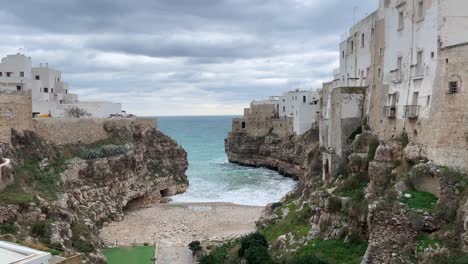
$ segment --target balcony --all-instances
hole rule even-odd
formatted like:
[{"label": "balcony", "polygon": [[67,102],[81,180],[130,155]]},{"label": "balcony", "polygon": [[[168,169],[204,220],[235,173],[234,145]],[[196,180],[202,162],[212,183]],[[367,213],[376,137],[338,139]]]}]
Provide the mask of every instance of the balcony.
[{"label": "balcony", "polygon": [[388,118],[396,118],[397,111],[397,107],[395,106],[384,106],[384,116]]},{"label": "balcony", "polygon": [[413,119],[417,119],[419,115],[420,110],[420,106],[418,105],[407,105],[405,106],[404,107],[404,118]]},{"label": "balcony", "polygon": [[400,69],[398,69],[390,71],[390,80],[394,83],[398,83],[402,82],[402,73]]},{"label": "balcony", "polygon": [[412,65],[411,68],[411,74],[413,79],[421,79],[423,78],[425,73],[425,69],[423,65]]}]

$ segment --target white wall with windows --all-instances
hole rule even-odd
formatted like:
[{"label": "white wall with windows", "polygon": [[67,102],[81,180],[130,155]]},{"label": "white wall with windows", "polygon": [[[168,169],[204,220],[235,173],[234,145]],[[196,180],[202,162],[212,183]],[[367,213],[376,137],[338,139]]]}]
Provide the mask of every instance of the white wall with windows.
[{"label": "white wall with windows", "polygon": [[301,135],[311,129],[313,125],[318,125],[318,112],[320,111],[319,94],[315,91],[310,90],[306,91],[302,90],[295,90],[285,93],[279,97],[279,117],[293,117],[293,123],[294,131],[297,135]]},{"label": "white wall with windows", "polygon": [[0,90],[9,91],[32,90],[32,103],[33,113],[43,115],[49,114],[53,117],[66,117],[67,113],[66,109],[73,107],[79,107],[88,112],[91,117],[108,117],[112,114],[121,114],[121,104],[108,102],[82,102],[78,100],[78,95],[70,93],[68,84],[62,80],[61,72],[55,69],[49,68],[48,64],[42,64],[38,67],[32,67],[32,59],[20,53],[13,55],[8,55],[1,60],[0,67]]}]

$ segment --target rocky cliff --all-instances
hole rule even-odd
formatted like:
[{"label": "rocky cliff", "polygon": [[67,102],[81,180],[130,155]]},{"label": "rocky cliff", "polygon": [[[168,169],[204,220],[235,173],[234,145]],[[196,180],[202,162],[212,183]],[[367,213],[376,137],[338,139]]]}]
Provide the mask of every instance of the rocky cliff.
[{"label": "rocky cliff", "polygon": [[369,130],[349,140],[351,152],[339,166],[338,176],[324,181],[320,166],[322,160],[316,139],[308,136],[281,138],[272,136],[253,138],[241,133],[231,133],[226,140],[226,150],[230,161],[250,166],[264,166],[274,169],[299,180],[299,188],[279,202],[268,206],[264,215],[258,223],[258,230],[269,242],[269,251],[276,263],[307,263],[303,261],[319,258],[327,263],[468,263],[467,215],[468,177],[455,169],[437,166],[428,161],[424,147],[411,144],[406,136],[382,143]]},{"label": "rocky cliff", "polygon": [[184,192],[189,185],[185,172],[188,165],[186,152],[174,141],[156,129],[140,125],[122,125],[114,122],[103,125],[108,137],[88,145],[80,144],[53,145],[40,138],[33,132],[12,135],[12,148],[5,151],[5,155],[14,157],[14,164],[12,171],[16,182],[0,193],[0,232],[5,233],[13,233],[17,238],[34,242],[53,249],[59,249],[66,252],[84,252],[91,263],[105,263],[99,251],[103,245],[97,235],[100,227],[111,221],[117,221],[123,218],[125,209],[146,206],[157,202],[163,197]]},{"label": "rocky cliff", "polygon": [[317,170],[321,165],[313,162],[319,160],[315,158],[318,153],[318,131],[310,131],[299,137],[294,136],[282,137],[272,134],[261,137],[253,137],[241,132],[232,132],[225,140],[225,149],[229,162],[236,163],[247,166],[264,167],[276,170],[283,175],[297,179],[303,177],[308,170],[313,169]]}]

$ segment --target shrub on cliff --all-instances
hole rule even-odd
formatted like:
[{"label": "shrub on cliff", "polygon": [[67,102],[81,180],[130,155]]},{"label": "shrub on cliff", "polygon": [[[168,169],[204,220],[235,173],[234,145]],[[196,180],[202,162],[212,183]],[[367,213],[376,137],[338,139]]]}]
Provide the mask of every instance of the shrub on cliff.
[{"label": "shrub on cliff", "polygon": [[297,256],[291,257],[286,259],[281,262],[283,264],[328,264],[328,262],[326,262],[320,259],[314,255],[303,255],[301,256]]},{"label": "shrub on cliff", "polygon": [[244,255],[247,264],[272,264],[274,263],[271,257],[268,252],[268,248],[260,244],[254,244],[245,250]]},{"label": "shrub on cliff", "polygon": [[45,244],[50,244],[51,230],[50,222],[46,221],[35,222],[31,227],[31,235],[39,239],[39,241]]},{"label": "shrub on cliff", "polygon": [[244,257],[246,252],[250,247],[259,246],[263,247],[268,248],[268,243],[264,235],[261,234],[257,232],[252,234],[251,234],[241,239],[241,246],[239,251],[239,255],[240,257]]},{"label": "shrub on cliff", "polygon": [[90,160],[108,157],[120,155],[124,154],[128,151],[128,147],[125,145],[106,145],[91,149],[82,149],[79,155],[80,158],[86,160]]}]

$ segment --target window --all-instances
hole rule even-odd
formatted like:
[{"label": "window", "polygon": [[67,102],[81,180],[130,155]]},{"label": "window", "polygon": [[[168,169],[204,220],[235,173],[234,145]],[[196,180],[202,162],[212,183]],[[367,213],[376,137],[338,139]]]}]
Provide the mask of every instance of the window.
[{"label": "window", "polygon": [[450,81],[449,84],[449,89],[448,93],[450,94],[454,94],[459,92],[459,88],[458,83],[457,81]]},{"label": "window", "polygon": [[375,33],[375,29],[373,27],[371,30],[371,37],[374,37]]},{"label": "window", "polygon": [[68,94],[68,90],[66,88],[65,93]]},{"label": "window", "polygon": [[287,111],[286,110],[285,106],[283,106],[283,112]]},{"label": "window", "polygon": [[6,75],[7,77],[11,77],[11,72],[7,72]]},{"label": "window", "polygon": [[365,34],[362,34],[361,37],[361,46],[362,48],[365,47]]},{"label": "window", "polygon": [[17,91],[21,91],[21,86],[16,86],[17,90]]},{"label": "window", "polygon": [[399,12],[398,25],[398,30],[402,30],[404,27],[404,15],[403,11],[401,11]]},{"label": "window", "polygon": [[351,49],[350,53],[352,54],[354,50],[354,41],[351,41]]},{"label": "window", "polygon": [[378,68],[378,77],[382,76],[381,75],[381,68]]},{"label": "window", "polygon": [[246,123],[244,122],[242,122],[242,129],[245,129],[246,125]]},{"label": "window", "polygon": [[382,55],[383,55],[383,48],[380,48],[379,50],[379,54]]},{"label": "window", "polygon": [[36,80],[40,80],[40,76],[38,75],[36,75],[35,78]]},{"label": "window", "polygon": [[345,53],[346,52],[342,51],[342,56],[343,60],[345,57]]},{"label": "window", "polygon": [[426,102],[426,106],[429,106],[430,104],[430,102],[431,96],[427,96]]},{"label": "window", "polygon": [[417,65],[420,66],[423,64],[423,51],[418,51],[417,56]]},{"label": "window", "polygon": [[51,89],[51,93],[54,93],[54,89],[52,87]]},{"label": "window", "polygon": [[44,93],[48,93],[48,88],[44,87],[43,90]]},{"label": "window", "polygon": [[2,72],[0,72],[0,77],[2,77]]},{"label": "window", "polygon": [[433,60],[435,56],[435,52],[431,52],[431,57]]},{"label": "window", "polygon": [[24,77],[24,72],[20,72],[20,77]]},{"label": "window", "polygon": [[397,70],[401,71],[402,69],[402,62],[403,58],[402,57],[398,57],[397,62]]},{"label": "window", "polygon": [[417,16],[419,20],[420,21],[424,19],[424,4],[423,0],[419,0],[418,4],[417,15]]},{"label": "window", "polygon": [[306,95],[302,96],[302,101],[304,104],[307,100],[307,97],[305,96]]}]

